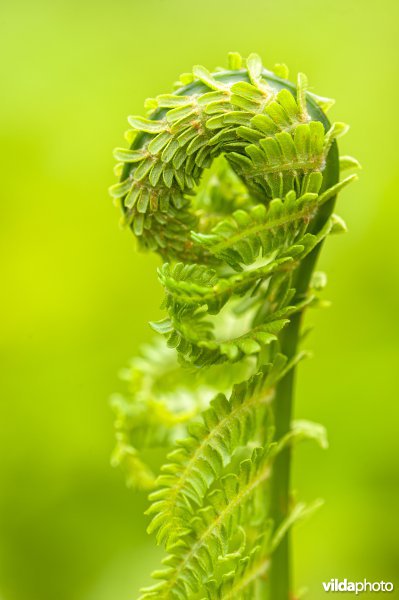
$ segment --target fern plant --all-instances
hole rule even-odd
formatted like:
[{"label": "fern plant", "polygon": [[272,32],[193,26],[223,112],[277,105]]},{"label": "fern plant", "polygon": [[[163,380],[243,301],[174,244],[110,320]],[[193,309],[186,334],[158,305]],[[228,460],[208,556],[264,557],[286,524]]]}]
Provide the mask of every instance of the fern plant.
[{"label": "fern plant", "polygon": [[114,398],[117,440],[113,463],[123,465],[130,485],[151,490],[148,529],[167,550],[163,568],[152,575],[160,582],[142,591],[141,599],[211,600],[232,598],[286,600],[291,597],[289,532],[292,525],[315,507],[293,503],[290,493],[290,466],[293,443],[311,437],[326,446],[325,431],[319,424],[291,421],[295,367],[305,353],[299,348],[304,310],[320,304],[319,294],[326,278],[313,270],[325,237],[345,229],[342,220],[333,213],[336,194],[356,177],[352,175],[340,180],[340,172],[358,166],[352,157],[339,158],[336,139],[348,130],[343,123],[330,124],[325,114],[333,102],[309,92],[305,75],[299,74],[296,84],[289,82],[286,66],[278,65],[267,71],[258,56],[252,53],[245,62],[238,53],[229,54],[229,67],[212,73],[200,66],[181,76],[173,92],[146,101],[147,116],[129,116],[128,148],[116,149],[118,183],[110,191],[123,210],[123,223],[132,229],[142,249],[157,252],[163,261],[157,273],[164,290],[165,318],[150,325],[160,335],[122,374],[129,384],[128,395]]}]

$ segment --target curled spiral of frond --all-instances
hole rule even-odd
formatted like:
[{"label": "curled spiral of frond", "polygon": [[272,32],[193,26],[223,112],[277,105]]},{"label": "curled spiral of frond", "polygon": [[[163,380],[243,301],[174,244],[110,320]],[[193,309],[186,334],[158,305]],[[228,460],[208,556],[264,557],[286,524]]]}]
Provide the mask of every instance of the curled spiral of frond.
[{"label": "curled spiral of frond", "polygon": [[[245,63],[237,53],[229,55],[229,68],[211,73],[203,67],[194,67],[192,74],[183,75],[174,92],[146,101],[147,115],[129,117],[128,149],[116,149],[118,182],[110,191],[123,208],[123,222],[132,229],[141,248],[157,252],[164,261],[157,272],[165,294],[162,306],[167,316],[151,326],[164,337],[164,347],[157,343],[134,362],[128,378],[131,384],[130,397],[115,399],[118,417],[115,461],[126,465],[131,484],[152,490],[149,529],[167,549],[166,568],[153,574],[161,582],[143,591],[143,600],[257,598],[264,586],[275,549],[293,522],[306,511],[300,504],[280,523],[273,523],[267,501],[275,457],[297,439],[313,438],[325,446],[324,429],[306,422],[296,423],[283,437],[275,438],[275,391],[303,354],[284,353],[283,333],[306,308],[317,304],[321,278],[312,286],[311,277],[321,244],[328,235],[345,229],[342,220],[332,213],[336,194],[354,179],[353,175],[339,181],[339,171],[358,166],[355,160],[346,156],[339,161],[336,139],[348,130],[343,123],[330,124],[324,113],[333,102],[308,92],[306,76],[299,74],[296,84],[289,82],[287,68],[277,64],[274,72],[265,69],[258,55],[250,55]],[[144,457],[148,448],[164,450],[165,462],[157,478]]]},{"label": "curled spiral of frond", "polygon": [[324,170],[327,156],[335,138],[345,131],[345,126],[339,123],[327,128],[325,119],[315,100],[306,95],[307,81],[305,75],[299,74],[295,96],[295,87],[263,68],[260,58],[252,54],[247,63],[247,68],[219,72],[211,75],[204,67],[194,67],[192,82],[171,94],[161,95],[149,103],[150,109],[147,117],[135,116],[129,117],[128,139],[132,142],[130,149],[116,149],[115,155],[122,169],[121,181],[110,190],[114,198],[120,198],[125,210],[125,222],[130,225],[144,247],[158,251],[165,257],[179,258],[187,262],[196,259],[198,251],[190,238],[191,230],[206,229],[207,223],[199,221],[194,202],[190,200],[205,168],[210,167],[216,157],[223,154],[254,196],[263,200],[282,197],[293,188],[299,196],[309,188],[309,180]]}]

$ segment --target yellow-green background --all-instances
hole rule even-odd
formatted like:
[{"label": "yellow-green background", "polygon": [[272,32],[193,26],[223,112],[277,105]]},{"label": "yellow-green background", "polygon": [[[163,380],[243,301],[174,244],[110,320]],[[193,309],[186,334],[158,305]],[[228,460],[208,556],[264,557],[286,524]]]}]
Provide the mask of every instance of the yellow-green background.
[{"label": "yellow-green background", "polygon": [[111,470],[109,458],[113,444],[112,417],[107,403],[110,393],[120,388],[116,372],[151,334],[146,322],[159,314],[160,291],[155,277],[156,258],[136,255],[131,233],[118,229],[118,214],[106,193],[113,180],[111,148],[122,144],[127,115],[141,112],[144,98],[168,91],[176,76],[198,62],[211,67],[224,64],[227,51],[259,52],[268,66],[281,61],[308,74],[313,90],[338,99],[331,117],[351,123],[351,131],[341,144],[342,151],[357,156],[364,166],[360,181],[341,195],[338,208],[349,224],[350,235],[329,240],[321,264],[328,272],[332,308],[309,317],[317,327],[308,341],[316,356],[301,367],[296,414],[327,424],[331,445],[327,454],[310,445],[297,450],[295,480],[301,499],[326,498],[325,508],[297,530],[295,567],[298,587],[309,586],[309,600],[322,599],[321,582],[331,577],[395,581],[399,586],[399,505],[398,278],[399,181],[396,142],[398,135],[398,12],[396,0],[274,1],[201,0],[197,1],[14,0],[1,8],[1,131],[1,287],[0,600],[134,600],[138,586],[148,583],[148,574],[158,563],[159,553],[145,533],[145,497],[126,490],[121,473]]}]

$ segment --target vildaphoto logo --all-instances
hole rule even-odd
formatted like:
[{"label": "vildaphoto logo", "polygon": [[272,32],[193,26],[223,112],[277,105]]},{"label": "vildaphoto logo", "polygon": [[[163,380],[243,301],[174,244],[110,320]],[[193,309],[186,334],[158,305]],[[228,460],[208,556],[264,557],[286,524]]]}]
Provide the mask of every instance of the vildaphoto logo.
[{"label": "vildaphoto logo", "polygon": [[328,582],[323,582],[322,585],[325,592],[353,592],[357,595],[361,593],[369,591],[372,592],[391,592],[395,589],[393,583],[384,581],[376,582],[370,582],[365,579],[360,582],[353,582],[346,579],[341,581],[337,579],[332,579]]}]

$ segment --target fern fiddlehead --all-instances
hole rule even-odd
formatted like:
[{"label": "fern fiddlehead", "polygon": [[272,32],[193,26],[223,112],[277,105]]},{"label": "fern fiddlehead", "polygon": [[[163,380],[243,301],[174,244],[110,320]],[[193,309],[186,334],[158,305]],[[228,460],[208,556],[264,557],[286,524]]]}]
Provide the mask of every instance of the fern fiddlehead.
[{"label": "fern fiddlehead", "polygon": [[[291,592],[289,565],[289,528],[308,511],[303,505],[291,506],[289,487],[291,448],[294,440],[313,437],[324,445],[324,429],[311,423],[292,423],[292,401],[295,366],[303,355],[298,348],[302,316],[306,308],[317,304],[320,277],[314,279],[314,267],[324,238],[345,228],[340,218],[332,214],[336,195],[355,175],[339,180],[340,169],[358,166],[349,156],[339,160],[336,139],[348,129],[341,123],[330,124],[324,114],[332,102],[308,92],[306,77],[300,73],[296,85],[289,82],[286,67],[279,65],[269,72],[254,53],[244,63],[238,53],[229,54],[229,68],[212,74],[201,66],[182,76],[174,93],[147,100],[147,117],[129,117],[128,149],[116,149],[118,182],[110,191],[123,210],[123,220],[133,231],[141,248],[157,252],[164,262],[157,272],[165,293],[163,305],[167,317],[151,325],[165,339],[148,346],[125,374],[131,386],[129,399],[115,398],[117,443],[114,460],[126,467],[130,484],[152,490],[149,529],[166,548],[165,568],[153,575],[161,582],[143,591],[142,599],[191,599],[264,598],[288,600]],[[158,478],[148,463],[155,448],[167,455]]]}]

